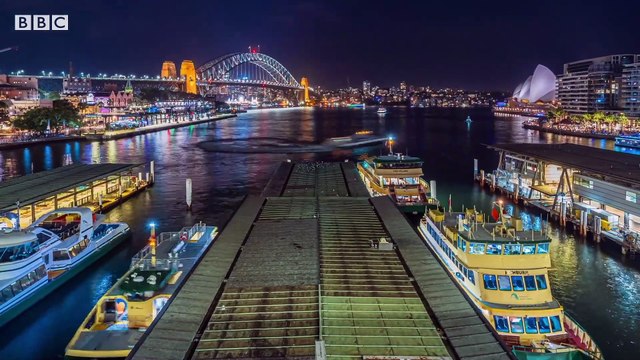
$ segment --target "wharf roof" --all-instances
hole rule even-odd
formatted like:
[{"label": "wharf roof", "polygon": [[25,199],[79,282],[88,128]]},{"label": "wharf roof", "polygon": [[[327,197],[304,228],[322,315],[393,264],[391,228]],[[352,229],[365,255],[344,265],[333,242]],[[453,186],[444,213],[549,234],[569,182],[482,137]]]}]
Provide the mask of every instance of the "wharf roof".
[{"label": "wharf roof", "polygon": [[586,146],[567,143],[557,144],[510,144],[487,145],[488,148],[506,151],[566,167],[601,176],[605,179],[640,186],[640,156],[632,154]]},{"label": "wharf roof", "polygon": [[59,167],[55,169],[36,173],[10,179],[6,181],[0,182],[0,210],[4,210],[15,209],[17,200],[22,205],[27,205],[84,184],[126,171],[141,165],[142,164],[76,164]]}]

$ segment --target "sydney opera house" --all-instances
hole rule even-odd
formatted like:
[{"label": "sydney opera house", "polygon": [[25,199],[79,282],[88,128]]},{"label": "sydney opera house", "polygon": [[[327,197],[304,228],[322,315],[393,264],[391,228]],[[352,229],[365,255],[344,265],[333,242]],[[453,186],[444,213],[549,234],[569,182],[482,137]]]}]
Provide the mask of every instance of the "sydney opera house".
[{"label": "sydney opera house", "polygon": [[494,111],[504,113],[528,115],[543,115],[550,107],[555,105],[556,99],[556,76],[550,69],[543,65],[538,64],[532,75],[531,75],[523,82],[516,87],[511,98],[507,102],[500,104],[494,108]]}]

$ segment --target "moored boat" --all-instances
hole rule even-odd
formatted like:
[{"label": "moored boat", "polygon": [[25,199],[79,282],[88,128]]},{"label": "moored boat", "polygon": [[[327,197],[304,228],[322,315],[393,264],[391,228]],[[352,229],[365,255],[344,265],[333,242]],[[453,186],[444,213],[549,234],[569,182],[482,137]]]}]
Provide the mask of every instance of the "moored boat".
[{"label": "moored boat", "polygon": [[428,246],[437,256],[439,260],[492,326],[519,359],[603,359],[600,349],[585,330],[566,314],[561,304],[553,297],[548,277],[548,271],[551,266],[550,255],[550,239],[542,225],[542,221],[534,218],[520,219],[504,214],[500,203],[496,203],[492,212],[493,222],[486,221],[485,216],[474,209],[466,209],[462,212],[446,212],[442,209],[430,209],[420,222],[419,231]]},{"label": "moored boat", "polygon": [[154,226],[148,245],[132,258],[130,268],[96,304],[80,326],[66,348],[65,355],[72,358],[125,358],[140,339],[146,330],[158,316],[214,240],[217,234],[217,228],[199,223],[189,228],[184,228],[178,232],[161,233],[156,239]]},{"label": "moored boat", "polygon": [[635,134],[637,135],[631,135],[617,136],[615,139],[615,146],[640,149],[640,134]]},{"label": "moored boat", "polygon": [[123,240],[129,232],[128,224],[121,223],[102,223],[102,219],[98,219],[89,208],[61,208],[44,215],[25,230],[7,229],[0,231],[0,326],[4,325],[80,272]]},{"label": "moored boat", "polygon": [[371,196],[390,196],[395,203],[402,211],[415,214],[421,214],[429,207],[437,207],[438,202],[435,196],[435,189],[422,178],[423,174],[422,166],[423,162],[421,158],[399,154],[393,154],[392,149],[393,139],[389,137],[388,142],[390,153],[389,155],[374,157],[364,157],[357,165],[358,171]]}]

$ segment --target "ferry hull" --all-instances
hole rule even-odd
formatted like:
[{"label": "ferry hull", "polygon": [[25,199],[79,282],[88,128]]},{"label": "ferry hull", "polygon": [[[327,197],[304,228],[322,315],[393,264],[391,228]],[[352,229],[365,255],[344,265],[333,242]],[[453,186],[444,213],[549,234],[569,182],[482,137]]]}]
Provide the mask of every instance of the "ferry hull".
[{"label": "ferry hull", "polygon": [[28,297],[4,313],[0,315],[0,328],[21,314],[29,308],[46,297],[65,283],[111,250],[128,236],[129,229],[119,234],[106,244],[89,255],[79,263],[63,273],[58,275],[35,291]]}]

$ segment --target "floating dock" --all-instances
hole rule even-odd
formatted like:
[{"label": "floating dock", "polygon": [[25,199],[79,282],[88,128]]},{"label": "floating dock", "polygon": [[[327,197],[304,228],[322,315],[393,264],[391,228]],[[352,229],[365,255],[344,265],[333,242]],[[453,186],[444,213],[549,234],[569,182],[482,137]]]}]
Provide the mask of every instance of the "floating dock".
[{"label": "floating dock", "polygon": [[[296,163],[284,162],[278,169],[260,196],[248,196],[179,291],[144,335],[129,357],[133,359],[299,358],[304,359],[387,359],[414,358],[445,359],[514,359],[494,331],[458,288],[401,213],[388,197],[370,198],[352,163]],[[382,238],[392,243],[377,243]]]}]

